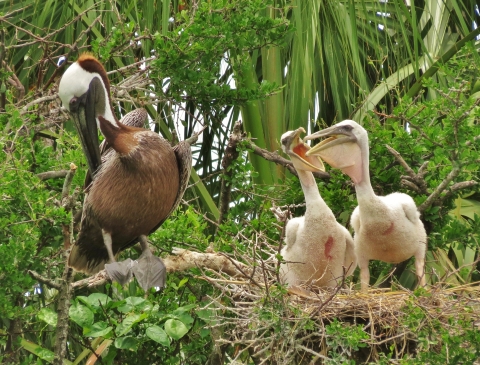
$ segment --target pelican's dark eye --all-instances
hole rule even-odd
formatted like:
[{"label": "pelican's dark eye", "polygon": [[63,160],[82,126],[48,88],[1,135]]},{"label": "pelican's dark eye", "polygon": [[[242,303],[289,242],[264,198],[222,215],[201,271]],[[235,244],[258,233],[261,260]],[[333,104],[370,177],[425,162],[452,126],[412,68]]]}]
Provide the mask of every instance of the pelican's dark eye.
[{"label": "pelican's dark eye", "polygon": [[344,125],[346,126],[342,126],[341,129],[343,131],[347,132],[351,132],[353,130],[353,126],[349,125]]},{"label": "pelican's dark eye", "polygon": [[76,104],[78,102],[78,98],[77,97],[73,97],[70,101],[69,104],[72,105]]},{"label": "pelican's dark eye", "polygon": [[80,103],[80,98],[74,96],[70,99],[68,108],[70,112],[75,112],[78,110]]}]

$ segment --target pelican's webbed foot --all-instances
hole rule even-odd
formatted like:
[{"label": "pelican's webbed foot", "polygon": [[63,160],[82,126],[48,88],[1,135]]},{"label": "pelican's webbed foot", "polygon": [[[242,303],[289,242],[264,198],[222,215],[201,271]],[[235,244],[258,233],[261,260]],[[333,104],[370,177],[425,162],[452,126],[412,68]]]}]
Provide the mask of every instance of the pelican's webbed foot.
[{"label": "pelican's webbed foot", "polygon": [[139,284],[145,291],[153,287],[158,287],[162,288],[165,286],[166,274],[166,268],[162,260],[152,254],[150,250],[145,250],[142,254],[138,260],[137,259],[138,264],[133,267],[132,270]]},{"label": "pelican's webbed foot", "polygon": [[165,286],[166,274],[166,267],[161,259],[153,255],[149,248],[149,247],[146,235],[141,235],[139,239],[142,250],[142,254],[137,260],[137,264],[132,269],[133,272],[139,284],[145,291],[153,287],[158,287],[162,288]]},{"label": "pelican's webbed foot", "polygon": [[142,254],[138,259],[134,261],[129,258],[127,260],[120,262],[116,262],[112,251],[111,235],[103,231],[105,245],[107,249],[111,263],[105,265],[105,269],[109,277],[114,281],[119,282],[122,286],[131,280],[133,274],[134,275],[142,289],[147,290],[153,287],[158,287],[162,288],[165,286],[166,274],[166,267],[161,259],[153,255],[149,248],[148,242],[145,235],[138,236],[142,250]]},{"label": "pelican's webbed foot", "polygon": [[110,278],[114,281],[116,281],[122,285],[122,286],[127,283],[132,279],[132,267],[136,266],[136,262],[129,258],[124,261],[120,262],[113,262],[105,265],[105,270]]}]

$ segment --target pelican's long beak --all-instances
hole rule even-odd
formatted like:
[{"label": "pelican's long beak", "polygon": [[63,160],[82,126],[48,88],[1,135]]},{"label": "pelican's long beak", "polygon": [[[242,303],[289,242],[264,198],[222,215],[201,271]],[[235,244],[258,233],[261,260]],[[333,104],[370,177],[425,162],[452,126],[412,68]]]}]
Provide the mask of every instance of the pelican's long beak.
[{"label": "pelican's long beak", "polygon": [[307,171],[316,172],[321,171],[325,171],[324,165],[320,157],[316,156],[308,156],[308,154],[310,147],[300,138],[300,134],[305,132],[304,128],[301,127],[296,130],[290,133],[287,137],[283,137],[282,141],[284,152],[288,154],[292,161],[296,169],[301,169]]},{"label": "pelican's long beak", "polygon": [[97,170],[101,163],[101,156],[99,148],[98,130],[97,125],[95,109],[97,98],[97,92],[102,92],[102,85],[98,78],[93,78],[90,84],[89,90],[81,96],[70,101],[69,110],[74,121],[75,126],[80,137],[83,150],[86,157],[91,176],[94,177]]},{"label": "pelican's long beak", "polygon": [[306,140],[324,137],[328,137],[305,153],[307,157],[319,156],[332,167],[340,169],[345,173],[351,177],[355,184],[357,184],[363,181],[363,168],[362,153],[357,138],[353,132],[353,126],[342,124],[344,125],[335,125],[305,137]]},{"label": "pelican's long beak", "polygon": [[313,147],[307,152],[307,156],[322,156],[321,150],[323,151],[333,147],[345,143],[350,142],[356,143],[357,139],[350,129],[347,129],[343,126],[338,126],[334,125],[334,126],[327,128],[315,133],[309,135],[305,137],[305,140],[308,140],[325,137],[329,137],[322,141]]}]

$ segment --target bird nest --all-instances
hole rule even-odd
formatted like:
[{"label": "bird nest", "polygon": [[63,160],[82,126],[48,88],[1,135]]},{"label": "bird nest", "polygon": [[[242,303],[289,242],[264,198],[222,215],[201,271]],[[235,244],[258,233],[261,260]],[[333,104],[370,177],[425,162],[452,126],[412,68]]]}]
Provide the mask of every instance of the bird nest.
[{"label": "bird nest", "polygon": [[[440,283],[419,291],[370,289],[366,294],[353,289],[353,284],[343,282],[336,288],[315,290],[308,288],[289,290],[278,284],[278,249],[263,242],[261,247],[253,247],[250,252],[228,256],[217,253],[196,253],[205,259],[209,254],[223,259],[223,265],[210,265],[202,260],[203,273],[199,278],[206,280],[218,289],[217,295],[210,297],[209,304],[204,308],[212,313],[209,322],[219,352],[228,344],[235,348],[235,354],[230,363],[238,363],[248,355],[258,364],[309,364],[342,363],[346,360],[354,360],[361,363],[387,358],[393,363],[406,356],[415,356],[422,351],[440,353],[444,344],[440,335],[462,336],[468,328],[477,331],[480,324],[480,283],[451,287]],[[467,352],[469,346],[480,346],[476,344],[463,344]],[[181,256],[192,251],[177,252]]]},{"label": "bird nest", "polygon": [[[288,289],[279,283],[279,248],[260,238],[253,243],[244,237],[240,239],[248,249],[229,255],[213,251],[199,252],[182,249],[173,249],[173,255],[163,258],[168,272],[183,272],[192,268],[201,269],[199,279],[208,281],[216,289],[215,294],[207,298],[205,307],[198,313],[210,328],[219,356],[223,356],[224,349],[231,345],[235,350],[229,364],[240,364],[247,357],[253,358],[255,364],[326,364],[349,363],[352,359],[358,363],[375,362],[382,358],[391,363],[398,363],[399,359],[429,354],[439,356],[446,352],[442,360],[448,359],[450,347],[473,356],[480,355],[480,341],[470,339],[478,332],[480,325],[480,282],[452,287],[442,282],[414,292],[408,290],[370,289],[366,294],[354,289],[354,284],[341,278],[336,288],[310,288]],[[75,282],[74,287],[103,284],[106,279],[94,280],[90,278]],[[457,339],[455,344],[448,344],[449,338]],[[439,363],[437,359],[427,363]]]}]

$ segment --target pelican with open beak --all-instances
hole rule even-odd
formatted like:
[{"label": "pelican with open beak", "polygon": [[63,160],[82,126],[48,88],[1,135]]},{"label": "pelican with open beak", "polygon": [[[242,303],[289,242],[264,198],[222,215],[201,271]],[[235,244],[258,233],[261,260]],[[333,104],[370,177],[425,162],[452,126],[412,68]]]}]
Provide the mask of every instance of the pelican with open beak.
[{"label": "pelican with open beak", "polygon": [[290,158],[297,172],[304,193],[306,205],[306,211],[304,216],[291,219],[286,225],[285,246],[281,252],[285,262],[280,265],[280,279],[291,287],[298,287],[299,285],[317,287],[334,287],[340,283],[344,274],[350,275],[356,267],[352,238],[348,230],[337,222],[333,213],[321,197],[314,177],[312,172],[324,171],[324,166],[322,160],[316,156],[309,156],[310,147],[299,136],[306,131],[302,127],[296,130],[284,133],[281,138],[282,149]]}]

